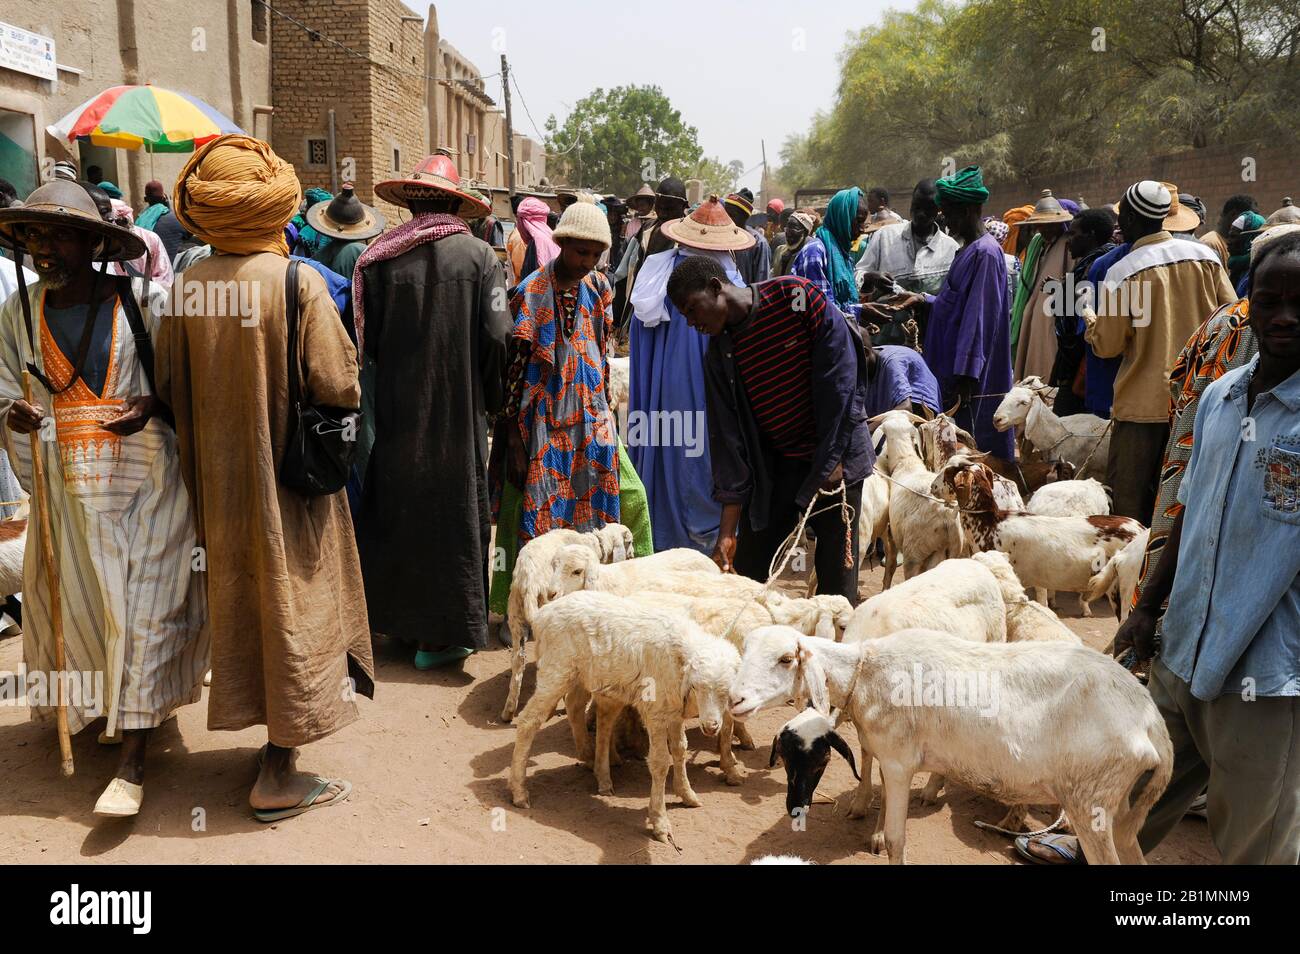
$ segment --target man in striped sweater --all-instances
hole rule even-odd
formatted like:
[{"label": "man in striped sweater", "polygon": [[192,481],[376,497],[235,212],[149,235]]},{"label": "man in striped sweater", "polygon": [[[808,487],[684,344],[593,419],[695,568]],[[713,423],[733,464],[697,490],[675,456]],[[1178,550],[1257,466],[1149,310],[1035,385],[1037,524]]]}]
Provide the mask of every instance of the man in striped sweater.
[{"label": "man in striped sweater", "polygon": [[703,255],[683,260],[670,277],[667,294],[691,326],[711,337],[704,368],[714,496],[724,507],[713,557],[720,567],[765,582],[773,556],[820,490],[837,491],[842,480],[853,516],[845,520],[838,492],[820,499],[814,510],[826,508],[807,522],[817,536],[816,566],[819,590],[857,601],[857,512],[861,503],[862,483],[875,463],[866,422],[867,372],[860,332],[812,282],[789,275],[738,288],[730,283],[718,261]]}]

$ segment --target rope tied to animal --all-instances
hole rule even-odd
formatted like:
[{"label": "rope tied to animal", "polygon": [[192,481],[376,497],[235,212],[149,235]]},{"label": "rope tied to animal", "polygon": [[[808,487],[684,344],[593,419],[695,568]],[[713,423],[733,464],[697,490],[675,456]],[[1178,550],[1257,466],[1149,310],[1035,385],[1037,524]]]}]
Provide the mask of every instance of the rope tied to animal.
[{"label": "rope tied to animal", "polygon": [[975,826],[983,830],[988,830],[1015,837],[1023,836],[1034,837],[1052,832],[1059,828],[1066,820],[1066,815],[1063,809],[1054,823],[1049,826],[1038,830],[1027,832],[1014,831],[989,823],[978,820],[974,821]]},{"label": "rope tied to animal", "polygon": [[[809,503],[795,528],[778,547],[769,565],[769,576],[758,595],[743,603],[724,633],[722,639],[729,640],[736,624],[746,608],[752,603],[759,601],[777,579],[781,576],[804,536],[807,522],[813,516],[840,508],[845,529],[845,568],[853,567],[852,552],[852,522],[855,518],[855,509],[847,502],[847,484],[842,478],[837,487],[830,490],[818,489]],[[814,510],[820,497],[832,496],[837,493],[841,496],[839,502]]]}]

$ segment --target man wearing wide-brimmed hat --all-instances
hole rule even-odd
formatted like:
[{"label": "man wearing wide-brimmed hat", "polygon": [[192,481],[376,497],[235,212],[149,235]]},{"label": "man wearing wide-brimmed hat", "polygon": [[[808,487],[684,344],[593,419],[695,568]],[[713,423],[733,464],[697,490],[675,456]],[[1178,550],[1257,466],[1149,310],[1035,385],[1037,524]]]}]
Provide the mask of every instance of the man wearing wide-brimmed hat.
[{"label": "man wearing wide-brimmed hat", "polygon": [[[350,410],[361,404],[356,353],[320,272],[290,264],[284,227],[297,212],[302,195],[294,169],[261,140],[234,133],[217,138],[193,153],[173,187],[174,211],[181,224],[212,248],[211,256],[189,267],[174,287],[172,313],[164,320],[157,351],[159,391],[174,410],[184,476],[195,502],[200,545],[204,551],[212,651],[208,729],[232,731],[265,725],[267,741],[248,800],[256,819],[265,823],[341,803],[351,791],[351,783],[296,770],[296,749],[334,734],[358,718],[357,695],[373,696],[373,663],[359,563],[345,491],[309,497],[292,489],[279,479],[288,447],[298,425],[289,376],[292,361],[304,404]],[[296,271],[295,346],[290,350],[288,277]]]},{"label": "man wearing wide-brimmed hat", "polygon": [[1099,358],[1123,356],[1115,381],[1106,483],[1113,489],[1114,514],[1131,517],[1150,525],[1155,504],[1162,459],[1169,432],[1168,374],[1185,343],[1217,307],[1238,301],[1226,272],[1213,251],[1202,243],[1173,238],[1165,227],[1177,190],[1166,183],[1146,179],[1129,186],[1119,204],[1119,227],[1132,249],[1107,270],[1093,311],[1085,312],[1085,337]]},{"label": "man wearing wide-brimmed hat", "polygon": [[487,643],[491,522],[488,505],[486,420],[501,409],[507,340],[511,331],[504,271],[492,248],[472,235],[465,221],[486,215],[489,207],[463,187],[451,159],[436,153],[422,160],[411,174],[377,184],[376,195],[411,212],[412,218],[387,232],[364,252],[355,271],[354,304],[358,340],[364,359],[368,406],[374,408],[374,444],[365,467],[357,524],[371,631],[407,645],[418,669],[457,664]]},{"label": "man wearing wide-brimmed hat", "polygon": [[351,281],[356,263],[366,248],[368,241],[383,232],[386,220],[377,209],[363,204],[356,197],[352,183],[344,183],[339,194],[329,201],[314,204],[306,211],[306,221],[316,232],[331,239],[312,252],[311,258]]},{"label": "man wearing wide-brimmed hat", "polygon": [[[647,490],[656,550],[690,546],[708,554],[715,544],[721,508],[712,497],[712,473],[709,461],[703,367],[707,338],[690,326],[668,298],[665,287],[674,267],[688,256],[701,255],[716,259],[734,284],[745,285],[734,261],[734,253],[752,247],[755,237],[731,220],[717,196],[711,196],[687,217],[662,220],[656,231],[670,247],[645,258],[630,296],[631,389],[626,439],[633,463]],[[680,422],[680,428],[659,427],[666,422]]]},{"label": "man wearing wide-brimmed hat", "polygon": [[1011,333],[1010,346],[1014,357],[1013,376],[1017,381],[1031,375],[1049,380],[1057,350],[1055,316],[1050,309],[1051,303],[1057,300],[1061,283],[1073,265],[1065,233],[1073,214],[1048,190],[1044,188],[1031,214],[1019,223],[1021,235],[1030,235],[1019,280],[1011,306]]},{"label": "man wearing wide-brimmed hat", "polygon": [[[96,263],[128,261],[144,254],[144,243],[129,229],[104,221],[90,195],[77,183],[58,179],[33,191],[24,206],[0,211],[0,243],[29,256],[41,281],[29,289],[24,286],[0,308],[0,396],[8,454],[24,488],[47,502],[59,586],[67,673],[95,673],[103,694],[86,685],[66,698],[69,729],[76,733],[98,718],[108,717],[102,741],[123,741],[118,768],[94,809],[101,816],[136,815],[143,799],[145,747],[150,733],[180,706],[199,701],[209,648],[203,625],[202,575],[190,571],[196,537],[189,497],[182,482],[176,440],[153,389],[152,347],[138,349],[137,341],[149,341],[158,324],[153,312],[142,314],[129,279],[106,274]],[[39,559],[28,559],[24,567],[24,662],[30,674],[56,672],[50,589]],[[33,488],[33,449],[42,456],[44,486]],[[37,719],[52,717],[51,698],[33,709]],[[33,401],[24,398],[23,371],[30,370]],[[33,508],[30,520],[39,525],[42,508]]]}]

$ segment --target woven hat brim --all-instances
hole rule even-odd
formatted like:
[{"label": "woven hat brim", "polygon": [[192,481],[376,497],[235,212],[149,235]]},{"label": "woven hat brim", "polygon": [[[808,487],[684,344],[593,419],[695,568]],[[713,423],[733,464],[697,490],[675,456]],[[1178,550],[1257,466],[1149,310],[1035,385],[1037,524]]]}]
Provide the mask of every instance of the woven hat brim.
[{"label": "woven hat brim", "polygon": [[755,246],[756,238],[745,230],[735,226],[701,226],[685,218],[668,221],[661,227],[661,231],[671,240],[686,246],[703,250],[722,251],[740,251]]},{"label": "woven hat brim", "polygon": [[41,207],[21,206],[0,211],[0,240],[8,247],[25,246],[16,233],[18,227],[29,224],[43,224],[75,228],[93,232],[105,239],[106,245],[96,260],[113,261],[131,261],[147,255],[147,247],[144,241],[129,230],[102,220]]},{"label": "woven hat brim", "polygon": [[1042,224],[1050,224],[1069,223],[1074,217],[1071,213],[1065,211],[1061,213],[1047,213],[1039,215],[1032,215],[1016,224],[1022,226]]},{"label": "woven hat brim", "polygon": [[1191,231],[1199,227],[1201,223],[1200,216],[1190,207],[1180,205],[1179,209],[1166,217],[1163,224],[1165,231],[1176,232],[1184,232]]},{"label": "woven hat brim", "polygon": [[375,195],[393,204],[409,210],[411,198],[418,199],[436,194],[455,196],[461,200],[461,204],[454,214],[465,219],[479,218],[488,215],[491,210],[487,204],[458,189],[437,184],[429,180],[406,178],[389,180],[379,183],[374,188]]},{"label": "woven hat brim", "polygon": [[351,241],[368,239],[382,233],[386,224],[384,217],[374,208],[363,204],[364,216],[361,222],[349,225],[334,222],[328,215],[328,203],[321,202],[315,204],[308,209],[305,216],[308,224],[316,231],[329,237]]}]

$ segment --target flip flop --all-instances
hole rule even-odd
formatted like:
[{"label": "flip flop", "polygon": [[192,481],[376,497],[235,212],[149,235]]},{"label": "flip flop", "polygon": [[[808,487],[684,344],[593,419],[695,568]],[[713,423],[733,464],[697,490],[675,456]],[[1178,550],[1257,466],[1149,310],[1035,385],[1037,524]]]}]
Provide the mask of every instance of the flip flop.
[{"label": "flip flop", "polygon": [[[289,808],[274,810],[254,810],[254,816],[259,822],[268,823],[290,818],[320,808],[329,807],[346,799],[352,791],[352,783],[342,779],[328,779],[317,776],[313,778],[318,784],[298,805]],[[342,791],[328,800],[320,801],[315,800],[334,782],[342,786]]]},{"label": "flip flop", "polygon": [[472,648],[457,646],[451,646],[438,651],[417,650],[414,659],[414,665],[417,670],[424,671],[445,666],[462,661],[467,658],[476,651]]},{"label": "flip flop", "polygon": [[[1018,854],[1027,861],[1039,865],[1071,865],[1086,864],[1075,836],[1061,833],[1052,833],[1038,836],[1020,835],[1015,838],[1014,846]],[[1038,844],[1051,849],[1061,860],[1048,860],[1034,854],[1029,848],[1031,838]],[[1073,849],[1065,843],[1066,838],[1073,844]]]}]

